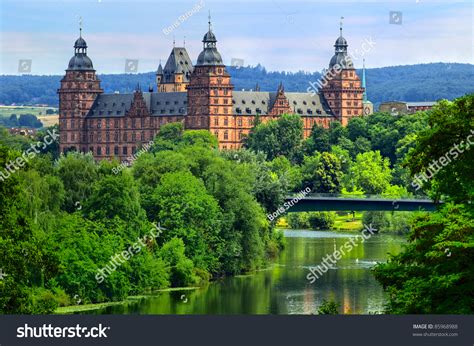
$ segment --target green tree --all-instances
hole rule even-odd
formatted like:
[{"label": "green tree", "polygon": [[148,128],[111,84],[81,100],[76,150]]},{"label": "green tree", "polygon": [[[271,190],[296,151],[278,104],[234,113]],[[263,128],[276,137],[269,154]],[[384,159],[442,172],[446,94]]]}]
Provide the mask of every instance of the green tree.
[{"label": "green tree", "polygon": [[300,116],[296,115],[290,115],[284,114],[277,120],[270,121],[264,124],[260,124],[253,129],[245,140],[244,147],[252,150],[256,152],[261,151],[266,153],[268,159],[272,160],[278,156],[282,155],[293,161],[297,160],[300,153],[301,144],[303,137],[303,122]]},{"label": "green tree", "polygon": [[473,214],[463,206],[448,204],[438,212],[424,215],[415,220],[408,238],[408,243],[403,252],[390,258],[388,263],[378,264],[374,270],[375,277],[382,285],[389,295],[388,313],[403,314],[472,314],[474,310],[474,299],[471,293],[474,285],[474,278],[472,266],[474,259],[474,229],[472,225]]},{"label": "green tree", "polygon": [[[351,168],[350,177],[349,181],[354,183],[355,187],[360,188],[368,194],[381,194],[387,189],[391,180],[391,171],[389,165],[389,160],[381,156],[380,152],[372,151],[356,155],[356,159]],[[347,190],[352,190],[354,186],[346,186]]]}]

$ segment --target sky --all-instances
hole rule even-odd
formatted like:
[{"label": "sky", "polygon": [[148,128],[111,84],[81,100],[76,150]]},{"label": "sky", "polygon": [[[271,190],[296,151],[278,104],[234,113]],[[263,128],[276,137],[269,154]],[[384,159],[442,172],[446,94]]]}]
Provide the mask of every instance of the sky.
[{"label": "sky", "polygon": [[327,66],[334,52],[334,43],[339,35],[340,18],[343,17],[343,36],[347,39],[356,69],[360,68],[364,58],[367,68],[436,62],[459,63],[473,63],[473,1],[410,0],[394,1],[347,1],[219,0],[175,0],[171,1],[141,0],[0,0],[0,74],[16,75],[24,73],[19,71],[19,60],[31,61],[29,73],[34,75],[51,74],[62,75],[73,52],[73,45],[79,34],[79,23],[82,16],[83,37],[89,46],[88,53],[98,73],[124,73],[126,59],[138,60],[137,72],[156,71],[160,59],[164,65],[175,41],[176,47],[185,45],[193,63],[202,49],[202,39],[208,28],[208,15],[210,10],[213,30],[218,40],[218,49],[226,65],[243,61],[243,66],[260,64],[270,71],[320,71]]}]

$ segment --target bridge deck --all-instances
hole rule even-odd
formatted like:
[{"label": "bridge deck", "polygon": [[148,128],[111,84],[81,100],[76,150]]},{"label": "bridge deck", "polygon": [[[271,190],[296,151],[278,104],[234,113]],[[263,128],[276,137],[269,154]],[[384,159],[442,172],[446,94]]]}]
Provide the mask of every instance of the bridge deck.
[{"label": "bridge deck", "polygon": [[298,196],[288,196],[285,200],[285,207],[290,206],[287,212],[325,211],[435,211],[439,204],[427,199],[407,199],[383,198],[352,198],[328,196],[313,196],[309,195],[296,202],[292,202]]}]

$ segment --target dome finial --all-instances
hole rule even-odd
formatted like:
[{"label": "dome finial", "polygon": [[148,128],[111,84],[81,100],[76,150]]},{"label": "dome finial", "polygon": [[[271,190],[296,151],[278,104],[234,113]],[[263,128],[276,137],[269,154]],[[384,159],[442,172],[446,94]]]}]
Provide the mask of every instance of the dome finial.
[{"label": "dome finial", "polygon": [[340,18],[340,36],[342,36],[342,32],[343,22],[344,17],[342,15]]},{"label": "dome finial", "polygon": [[79,19],[79,23],[80,37],[82,37],[82,16],[80,16]]},{"label": "dome finial", "polygon": [[212,29],[211,20],[211,13],[209,9],[208,17],[209,31],[213,30]]}]

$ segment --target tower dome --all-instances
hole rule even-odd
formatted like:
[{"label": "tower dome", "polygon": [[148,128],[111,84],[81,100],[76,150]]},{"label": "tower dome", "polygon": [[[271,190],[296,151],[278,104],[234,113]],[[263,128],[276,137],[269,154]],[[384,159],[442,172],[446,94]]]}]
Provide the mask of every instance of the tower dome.
[{"label": "tower dome", "polygon": [[76,48],[82,48],[86,49],[87,48],[87,44],[85,40],[84,40],[81,35],[75,42],[74,47],[74,48],[78,49]]},{"label": "tower dome", "polygon": [[209,15],[209,28],[208,32],[204,36],[202,41],[203,43],[203,50],[198,57],[196,66],[217,66],[224,65],[220,54],[217,50],[216,45],[217,41],[216,37],[212,31],[211,21]]},{"label": "tower dome", "polygon": [[68,70],[78,70],[82,71],[87,70],[94,70],[93,65],[91,59],[87,55],[87,45],[86,41],[82,37],[82,29],[80,29],[80,37],[75,41],[74,48],[74,56],[70,60],[68,66]]},{"label": "tower dome", "polygon": [[335,54],[331,59],[329,65],[330,69],[337,65],[339,65],[342,69],[353,68],[353,64],[352,60],[348,54],[347,51],[348,44],[346,39],[342,35],[342,23],[341,21],[340,31],[340,35],[335,42]]}]

